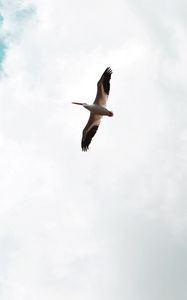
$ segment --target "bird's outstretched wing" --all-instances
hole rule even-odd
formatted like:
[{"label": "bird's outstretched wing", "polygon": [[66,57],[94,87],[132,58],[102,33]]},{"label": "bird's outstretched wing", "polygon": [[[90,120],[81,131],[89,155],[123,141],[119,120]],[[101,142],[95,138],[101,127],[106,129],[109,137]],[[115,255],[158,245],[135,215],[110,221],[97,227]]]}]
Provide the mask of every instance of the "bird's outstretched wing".
[{"label": "bird's outstretched wing", "polygon": [[101,77],[97,84],[97,91],[96,98],[94,102],[94,104],[101,105],[105,105],[109,95],[110,89],[110,81],[112,73],[112,72],[111,68],[108,67],[104,72]]},{"label": "bird's outstretched wing", "polygon": [[82,139],[81,143],[82,151],[87,151],[89,149],[89,145],[90,145],[92,139],[96,133],[98,129],[102,116],[96,114],[90,113],[90,116],[88,121],[83,131],[82,135]]}]

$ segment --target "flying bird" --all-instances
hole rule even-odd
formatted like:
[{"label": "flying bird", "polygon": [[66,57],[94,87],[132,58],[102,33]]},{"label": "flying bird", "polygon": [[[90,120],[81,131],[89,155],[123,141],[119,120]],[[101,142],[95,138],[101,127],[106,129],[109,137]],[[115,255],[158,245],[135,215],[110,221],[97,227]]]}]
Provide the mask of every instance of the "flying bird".
[{"label": "flying bird", "polygon": [[96,97],[94,102],[90,105],[86,103],[72,102],[74,104],[81,105],[85,108],[90,111],[90,116],[86,125],[82,133],[82,139],[81,143],[82,151],[87,151],[91,142],[92,139],[96,133],[100,124],[102,116],[107,116],[111,117],[113,116],[113,112],[108,110],[106,107],[106,103],[109,95],[110,89],[110,81],[112,73],[112,69],[108,67],[104,72],[99,80],[97,84],[97,92]]}]

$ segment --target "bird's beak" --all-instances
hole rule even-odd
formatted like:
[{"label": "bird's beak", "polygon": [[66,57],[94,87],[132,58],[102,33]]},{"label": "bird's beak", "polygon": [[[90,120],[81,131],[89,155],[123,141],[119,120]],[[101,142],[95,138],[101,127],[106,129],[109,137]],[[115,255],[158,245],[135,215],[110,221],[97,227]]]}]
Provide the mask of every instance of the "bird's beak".
[{"label": "bird's beak", "polygon": [[83,105],[83,103],[76,102],[72,102],[72,104]]}]

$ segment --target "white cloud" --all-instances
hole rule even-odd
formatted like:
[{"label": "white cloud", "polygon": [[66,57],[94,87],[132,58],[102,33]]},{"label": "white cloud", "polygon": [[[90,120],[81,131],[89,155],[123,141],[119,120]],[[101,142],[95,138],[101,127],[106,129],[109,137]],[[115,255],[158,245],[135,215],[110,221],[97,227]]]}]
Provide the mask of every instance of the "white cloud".
[{"label": "white cloud", "polygon": [[[171,1],[167,11],[167,2],[146,1],[136,2],[107,1],[90,3],[83,1],[34,1],[12,3],[4,1],[5,23],[4,32],[10,32],[17,39],[12,39],[3,65],[5,75],[0,84],[0,165],[1,190],[0,201],[0,249],[1,253],[0,294],[2,300],[43,299],[116,299],[139,300],[156,299],[167,300],[186,299],[187,292],[185,282],[187,272],[186,263],[186,161],[186,83],[186,26],[184,16],[184,2]],[[92,101],[96,92],[96,83],[104,68],[109,65],[114,69],[111,82],[111,92],[108,104],[114,112],[114,119],[104,119],[87,153],[82,153],[80,147],[81,132],[88,116],[87,112],[70,104],[72,100]],[[31,7],[35,12],[22,29],[15,31],[15,12]]]}]

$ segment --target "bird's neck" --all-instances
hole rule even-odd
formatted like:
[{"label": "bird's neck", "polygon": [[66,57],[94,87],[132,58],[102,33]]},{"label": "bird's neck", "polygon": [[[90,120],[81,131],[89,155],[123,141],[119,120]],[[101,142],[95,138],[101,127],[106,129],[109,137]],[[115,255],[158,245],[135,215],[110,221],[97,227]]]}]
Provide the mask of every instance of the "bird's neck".
[{"label": "bird's neck", "polygon": [[84,102],[83,107],[84,107],[88,109],[90,106],[89,104],[85,103]]}]

